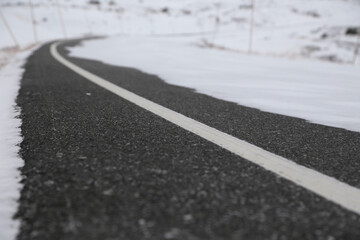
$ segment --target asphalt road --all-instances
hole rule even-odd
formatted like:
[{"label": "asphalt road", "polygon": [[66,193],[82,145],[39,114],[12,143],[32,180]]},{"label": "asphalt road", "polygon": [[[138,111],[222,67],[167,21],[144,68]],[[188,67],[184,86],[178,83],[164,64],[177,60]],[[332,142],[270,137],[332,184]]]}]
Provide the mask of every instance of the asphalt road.
[{"label": "asphalt road", "polygon": [[[197,136],[97,86],[58,63],[49,53],[49,43],[36,51],[27,62],[17,103],[21,109],[23,141],[21,145],[21,155],[26,164],[22,169],[24,187],[21,192],[20,206],[17,216],[23,222],[17,239],[103,239],[311,239],[360,239],[360,216],[345,209]],[[93,61],[67,57],[72,62],[89,71],[152,101],[281,156],[291,159],[300,164],[335,178],[360,189],[360,133],[308,123],[303,120],[259,111],[197,93],[190,89],[167,84],[156,76],[133,69],[112,66]],[[79,43],[74,41],[58,47],[63,57],[68,53],[64,47]]]}]

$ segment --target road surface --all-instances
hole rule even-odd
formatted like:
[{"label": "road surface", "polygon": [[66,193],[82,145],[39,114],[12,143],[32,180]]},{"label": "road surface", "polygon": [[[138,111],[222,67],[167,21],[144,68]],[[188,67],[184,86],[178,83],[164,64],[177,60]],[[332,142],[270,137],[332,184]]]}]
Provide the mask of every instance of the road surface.
[{"label": "road surface", "polygon": [[[27,62],[17,102],[21,109],[22,129],[24,140],[21,144],[21,155],[25,162],[22,172],[24,178],[19,210],[16,216],[22,223],[17,239],[218,239],[360,239],[360,217],[355,208],[359,206],[354,198],[344,195],[344,199],[354,200],[350,207],[343,206],[342,198],[335,201],[296,183],[296,179],[286,179],[273,171],[245,159],[221,146],[179,126],[97,85],[60,63],[50,52],[50,44],[46,44],[34,53]],[[76,40],[60,44],[57,49],[60,55],[72,63],[118,86],[175,112],[258,147],[345,185],[357,194],[360,187],[360,134],[341,129],[312,124],[300,119],[264,112],[213,98],[182,87],[167,84],[156,76],[133,69],[113,66],[94,61],[68,57],[66,47],[80,43]],[[341,191],[342,187],[335,187],[331,192]],[[318,180],[314,178],[314,187]]]}]

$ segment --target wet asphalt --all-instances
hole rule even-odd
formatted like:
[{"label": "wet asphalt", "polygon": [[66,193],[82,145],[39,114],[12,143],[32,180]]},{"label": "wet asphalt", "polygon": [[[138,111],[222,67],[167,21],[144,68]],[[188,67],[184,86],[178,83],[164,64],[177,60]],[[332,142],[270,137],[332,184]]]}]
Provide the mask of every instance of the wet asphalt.
[{"label": "wet asphalt", "polygon": [[[97,86],[58,63],[49,53],[49,44],[45,44],[31,56],[26,65],[17,102],[21,110],[23,140],[20,153],[25,162],[22,172],[24,186],[21,192],[20,207],[16,217],[22,221],[18,239],[77,239],[82,240],[103,239],[253,239],[360,239],[360,216],[350,212],[219,147]],[[83,68],[139,95],[206,124],[301,164],[360,188],[360,133],[309,123],[303,120],[260,111],[200,94],[190,89],[167,84],[156,76],[133,69],[108,65],[95,61],[73,58],[68,59]],[[66,57],[66,47],[79,43],[71,41],[58,47],[61,54]]]}]

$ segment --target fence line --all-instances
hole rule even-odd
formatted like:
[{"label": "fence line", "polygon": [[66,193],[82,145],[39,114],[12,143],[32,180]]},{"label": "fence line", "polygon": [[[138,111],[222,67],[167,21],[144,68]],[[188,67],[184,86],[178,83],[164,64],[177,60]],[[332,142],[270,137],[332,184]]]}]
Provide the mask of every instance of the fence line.
[{"label": "fence line", "polygon": [[220,26],[220,3],[217,3],[215,4],[216,10],[215,23],[214,27],[213,34],[211,41],[212,44],[215,44],[215,39]]},{"label": "fence line", "polygon": [[65,26],[63,17],[60,7],[58,0],[54,1],[56,2],[56,5],[58,12],[60,20],[63,33],[65,40],[67,37],[67,33],[66,28]]},{"label": "fence line", "polygon": [[19,47],[18,41],[16,40],[15,35],[14,35],[10,26],[6,20],[6,19],[2,12],[1,11],[0,9],[0,16],[9,33],[11,37],[14,42],[16,47]]},{"label": "fence line", "polygon": [[253,35],[254,16],[255,8],[255,0],[252,0],[251,9],[250,17],[249,32],[249,38],[248,53],[252,53],[252,49]]},{"label": "fence line", "polygon": [[36,29],[36,24],[34,12],[32,0],[29,0],[29,4],[30,10],[32,21],[33,31],[35,44],[36,43],[38,42],[37,30]]},{"label": "fence line", "polygon": [[[245,6],[250,10],[249,17],[248,48],[247,53],[252,55],[254,46],[253,45],[254,36],[255,20],[255,11],[258,10],[257,4],[256,0],[250,0],[250,5]],[[28,4],[31,17],[33,36],[36,44],[39,40],[38,32],[39,30],[39,24],[36,22],[35,15],[36,6],[34,5],[32,0],[28,0]],[[354,50],[350,52],[349,60],[344,59],[342,60],[355,65],[359,62],[360,46],[360,32],[358,32],[356,36],[355,45]],[[63,13],[65,6],[60,4],[59,0],[55,0],[55,6],[57,10],[61,25],[62,32],[65,39],[68,37],[68,34]],[[213,45],[214,43],[220,28],[221,24],[220,17],[220,4],[216,4],[215,25],[211,35],[209,37],[211,41],[210,41]],[[10,25],[2,11],[0,11],[0,17],[6,28],[10,36],[16,47],[21,47],[13,31],[11,24]],[[89,19],[87,13],[89,9],[83,8],[83,16],[90,34],[94,34],[94,30]],[[156,28],[153,21],[154,21],[153,16],[149,16],[150,20],[151,29],[151,34],[155,34]],[[202,22],[200,28],[204,27]],[[123,24],[124,19],[120,22]],[[125,27],[123,27],[123,31],[125,31]],[[200,16],[199,21],[202,21]],[[246,46],[246,39],[244,43]],[[53,4],[50,5],[54,6]]]},{"label": "fence line", "polygon": [[88,30],[91,35],[93,34],[92,31],[91,25],[89,21],[87,16],[86,9],[83,9],[83,12],[84,18],[86,22],[88,29]]}]

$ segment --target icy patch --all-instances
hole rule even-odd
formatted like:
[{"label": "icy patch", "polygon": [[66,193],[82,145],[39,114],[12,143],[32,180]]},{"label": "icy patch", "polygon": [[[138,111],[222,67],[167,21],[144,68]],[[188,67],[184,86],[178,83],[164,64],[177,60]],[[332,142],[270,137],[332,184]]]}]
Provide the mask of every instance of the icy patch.
[{"label": "icy patch", "polygon": [[19,225],[19,221],[13,219],[14,214],[16,213],[18,204],[17,201],[19,199],[21,186],[20,182],[21,178],[18,168],[23,167],[23,160],[18,156],[19,148],[18,144],[22,141],[20,130],[21,120],[17,117],[18,113],[15,102],[20,85],[20,81],[24,70],[22,67],[28,57],[32,51],[28,50],[14,56],[0,71],[0,230],[0,240],[10,240],[15,239]]},{"label": "icy patch", "polygon": [[114,37],[112,38],[86,41],[80,46],[70,48],[71,56],[86,58],[102,61],[109,64],[128,67],[133,67],[149,73],[156,74],[169,83],[192,88],[202,93],[243,105],[260,109],[266,111],[304,119],[314,123],[337,127],[360,132],[360,68],[355,66],[343,65],[312,60],[297,59],[293,60],[261,56],[256,56],[216,50],[199,48],[183,39],[166,39],[146,37]]}]

